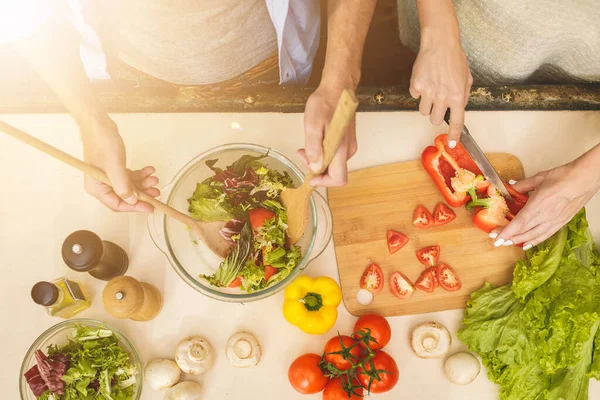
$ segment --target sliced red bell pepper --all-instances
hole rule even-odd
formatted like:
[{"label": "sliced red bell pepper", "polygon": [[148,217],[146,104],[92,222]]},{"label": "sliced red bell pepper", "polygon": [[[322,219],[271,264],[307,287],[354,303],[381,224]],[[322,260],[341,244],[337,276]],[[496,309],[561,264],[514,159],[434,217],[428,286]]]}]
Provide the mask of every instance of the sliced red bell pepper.
[{"label": "sliced red bell pepper", "polygon": [[[448,141],[446,133],[438,136],[435,140],[435,146],[429,146],[423,151],[421,160],[424,167],[440,191],[447,203],[454,207],[459,207],[464,205],[470,200],[469,191],[474,190],[480,193],[486,189],[489,184],[481,175],[481,172],[462,145],[459,142],[454,149],[450,149],[447,144]],[[459,191],[454,188],[452,182],[454,178],[461,187]]]}]

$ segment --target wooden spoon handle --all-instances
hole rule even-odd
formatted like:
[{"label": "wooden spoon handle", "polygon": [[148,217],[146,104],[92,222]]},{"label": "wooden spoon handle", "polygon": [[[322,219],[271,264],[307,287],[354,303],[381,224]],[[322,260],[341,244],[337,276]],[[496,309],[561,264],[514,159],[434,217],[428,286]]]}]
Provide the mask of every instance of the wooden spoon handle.
[{"label": "wooden spoon handle", "polygon": [[[110,180],[102,170],[92,165],[86,163],[46,143],[8,124],[4,122],[0,121],[0,129],[14,138],[39,150],[54,158],[67,164],[83,172],[87,175],[110,186],[111,186]],[[152,205],[152,206],[170,217],[190,226],[196,222],[194,219],[178,211],[156,199],[142,192],[138,191],[138,198]]]}]

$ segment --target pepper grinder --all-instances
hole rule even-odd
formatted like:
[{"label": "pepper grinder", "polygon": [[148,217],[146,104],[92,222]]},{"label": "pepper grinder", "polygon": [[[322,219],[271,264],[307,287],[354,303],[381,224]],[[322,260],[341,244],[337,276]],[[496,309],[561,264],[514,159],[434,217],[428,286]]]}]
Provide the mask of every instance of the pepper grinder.
[{"label": "pepper grinder", "polygon": [[119,246],[111,242],[101,240],[95,233],[84,230],[80,230],[73,233],[66,238],[62,247],[62,257],[67,266],[78,272],[87,272],[93,277],[101,280],[108,281],[115,277],[124,275],[127,270],[129,261],[126,252]]},{"label": "pepper grinder", "polygon": [[102,297],[104,306],[108,313],[117,318],[124,319],[130,319],[136,321],[148,321],[154,319],[160,312],[162,308],[162,297],[159,291],[153,286],[147,283],[141,282],[129,276],[120,276],[111,280],[106,286],[103,291]]}]

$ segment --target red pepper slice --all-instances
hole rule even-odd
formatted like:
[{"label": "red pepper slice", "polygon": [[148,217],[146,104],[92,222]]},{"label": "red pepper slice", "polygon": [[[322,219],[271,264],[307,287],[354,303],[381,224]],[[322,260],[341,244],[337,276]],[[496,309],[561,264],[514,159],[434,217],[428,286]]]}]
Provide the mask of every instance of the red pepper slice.
[{"label": "red pepper slice", "polygon": [[[461,168],[469,171],[476,175],[481,175],[481,172],[468,153],[459,142],[454,149],[450,149],[447,144],[449,139],[446,134],[438,136],[435,140],[435,146],[428,146],[422,153],[421,160],[424,167],[440,191],[447,203],[454,207],[459,207],[465,205],[470,199],[467,191],[455,191],[452,186],[451,180]],[[484,189],[484,180],[475,186],[479,192]]]},{"label": "red pepper slice", "polygon": [[515,191],[510,185],[505,185],[513,198],[513,201],[508,201],[499,194],[493,186],[490,186],[487,191],[487,198],[479,199],[470,202],[466,208],[471,208],[476,207],[476,213],[473,219],[474,225],[483,231],[489,233],[499,227],[506,226],[514,217],[514,213],[521,210],[528,200],[528,196]]}]

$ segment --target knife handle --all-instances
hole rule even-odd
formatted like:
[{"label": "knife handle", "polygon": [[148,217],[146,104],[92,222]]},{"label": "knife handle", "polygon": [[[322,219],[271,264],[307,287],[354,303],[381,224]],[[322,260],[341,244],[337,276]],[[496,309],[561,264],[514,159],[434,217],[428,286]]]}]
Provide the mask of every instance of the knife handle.
[{"label": "knife handle", "polygon": [[450,108],[448,108],[444,116],[444,120],[449,126],[450,124]]}]

